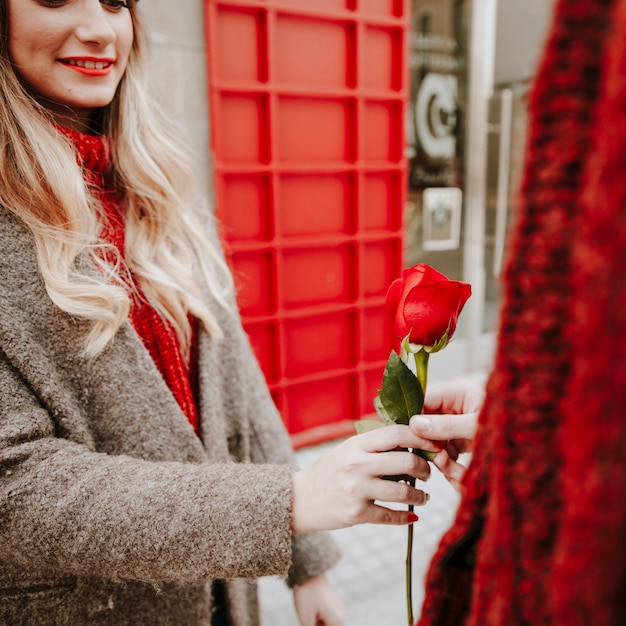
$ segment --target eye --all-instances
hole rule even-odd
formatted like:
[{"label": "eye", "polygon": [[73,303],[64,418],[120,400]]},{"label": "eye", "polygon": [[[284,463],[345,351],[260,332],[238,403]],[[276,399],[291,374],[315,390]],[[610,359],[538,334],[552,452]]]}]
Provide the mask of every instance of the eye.
[{"label": "eye", "polygon": [[101,4],[114,11],[118,11],[123,8],[129,8],[129,0],[100,0]]}]

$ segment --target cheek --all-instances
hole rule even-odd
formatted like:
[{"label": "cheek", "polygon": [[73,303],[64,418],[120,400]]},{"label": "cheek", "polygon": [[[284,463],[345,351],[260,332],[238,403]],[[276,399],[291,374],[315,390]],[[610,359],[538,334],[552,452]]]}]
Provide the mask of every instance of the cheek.
[{"label": "cheek", "polygon": [[123,63],[125,69],[129,59],[134,41],[134,31],[131,19],[129,16],[128,23],[118,33],[118,52]]},{"label": "cheek", "polygon": [[26,39],[21,32],[19,26],[19,20],[11,19],[7,30],[8,42],[8,55],[11,62],[20,66],[22,60]]},{"label": "cheek", "polygon": [[41,60],[42,55],[53,55],[53,49],[60,37],[56,30],[50,27],[42,26],[41,24],[25,23],[23,18],[17,17],[9,21],[8,36],[8,52],[10,61],[19,67],[29,67],[36,60]]}]

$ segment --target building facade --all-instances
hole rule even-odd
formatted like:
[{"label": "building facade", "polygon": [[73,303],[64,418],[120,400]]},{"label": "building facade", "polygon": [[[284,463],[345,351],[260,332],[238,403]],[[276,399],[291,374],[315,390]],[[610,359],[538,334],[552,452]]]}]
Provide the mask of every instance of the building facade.
[{"label": "building facade", "polygon": [[465,308],[455,342],[431,361],[431,381],[488,369],[492,353],[500,295],[499,278],[520,170],[525,132],[525,98],[543,42],[553,3],[540,0],[519,3],[512,0],[184,0],[153,0],[143,9],[150,34],[154,95],[172,116],[191,149],[201,191],[211,198],[225,226],[230,259],[241,287],[240,303],[244,322],[276,402],[297,446],[350,432],[352,421],[368,413],[392,342],[384,316],[384,291],[404,266],[424,261],[449,276],[471,282],[474,294]]}]

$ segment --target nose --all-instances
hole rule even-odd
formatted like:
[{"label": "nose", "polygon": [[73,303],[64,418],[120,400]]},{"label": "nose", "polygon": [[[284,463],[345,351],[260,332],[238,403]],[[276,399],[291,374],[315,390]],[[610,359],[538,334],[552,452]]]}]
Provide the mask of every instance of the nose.
[{"label": "nose", "polygon": [[78,23],[75,29],[76,38],[85,43],[91,43],[99,45],[106,45],[112,43],[116,40],[116,33],[110,22],[111,13],[106,10],[99,0],[79,0],[76,6],[80,13]]}]

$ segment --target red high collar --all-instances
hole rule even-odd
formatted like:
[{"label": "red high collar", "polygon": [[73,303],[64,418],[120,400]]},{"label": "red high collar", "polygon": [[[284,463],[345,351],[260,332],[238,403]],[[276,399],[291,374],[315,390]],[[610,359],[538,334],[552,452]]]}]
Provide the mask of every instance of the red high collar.
[{"label": "red high collar", "polygon": [[[194,337],[188,366],[183,357],[176,333],[167,321],[162,319],[145,298],[135,295],[129,318],[131,323],[137,332],[175,398],[196,432],[200,434],[199,419],[195,398],[197,381],[196,362],[196,321],[192,320]],[[94,185],[92,192],[96,194],[104,211],[100,217],[102,228],[100,234],[102,239],[115,246],[123,259],[125,255],[125,222],[119,206],[121,196],[110,181],[110,144],[107,137],[83,133],[69,128],[57,126],[58,130],[70,140],[76,148],[79,161],[83,168],[85,179]],[[135,284],[136,294],[141,294],[140,288]]]},{"label": "red high collar", "polygon": [[103,180],[109,171],[110,165],[110,143],[108,138],[102,135],[88,134],[63,126],[57,125],[56,128],[72,142],[76,149],[84,170],[97,176],[98,180]]}]

